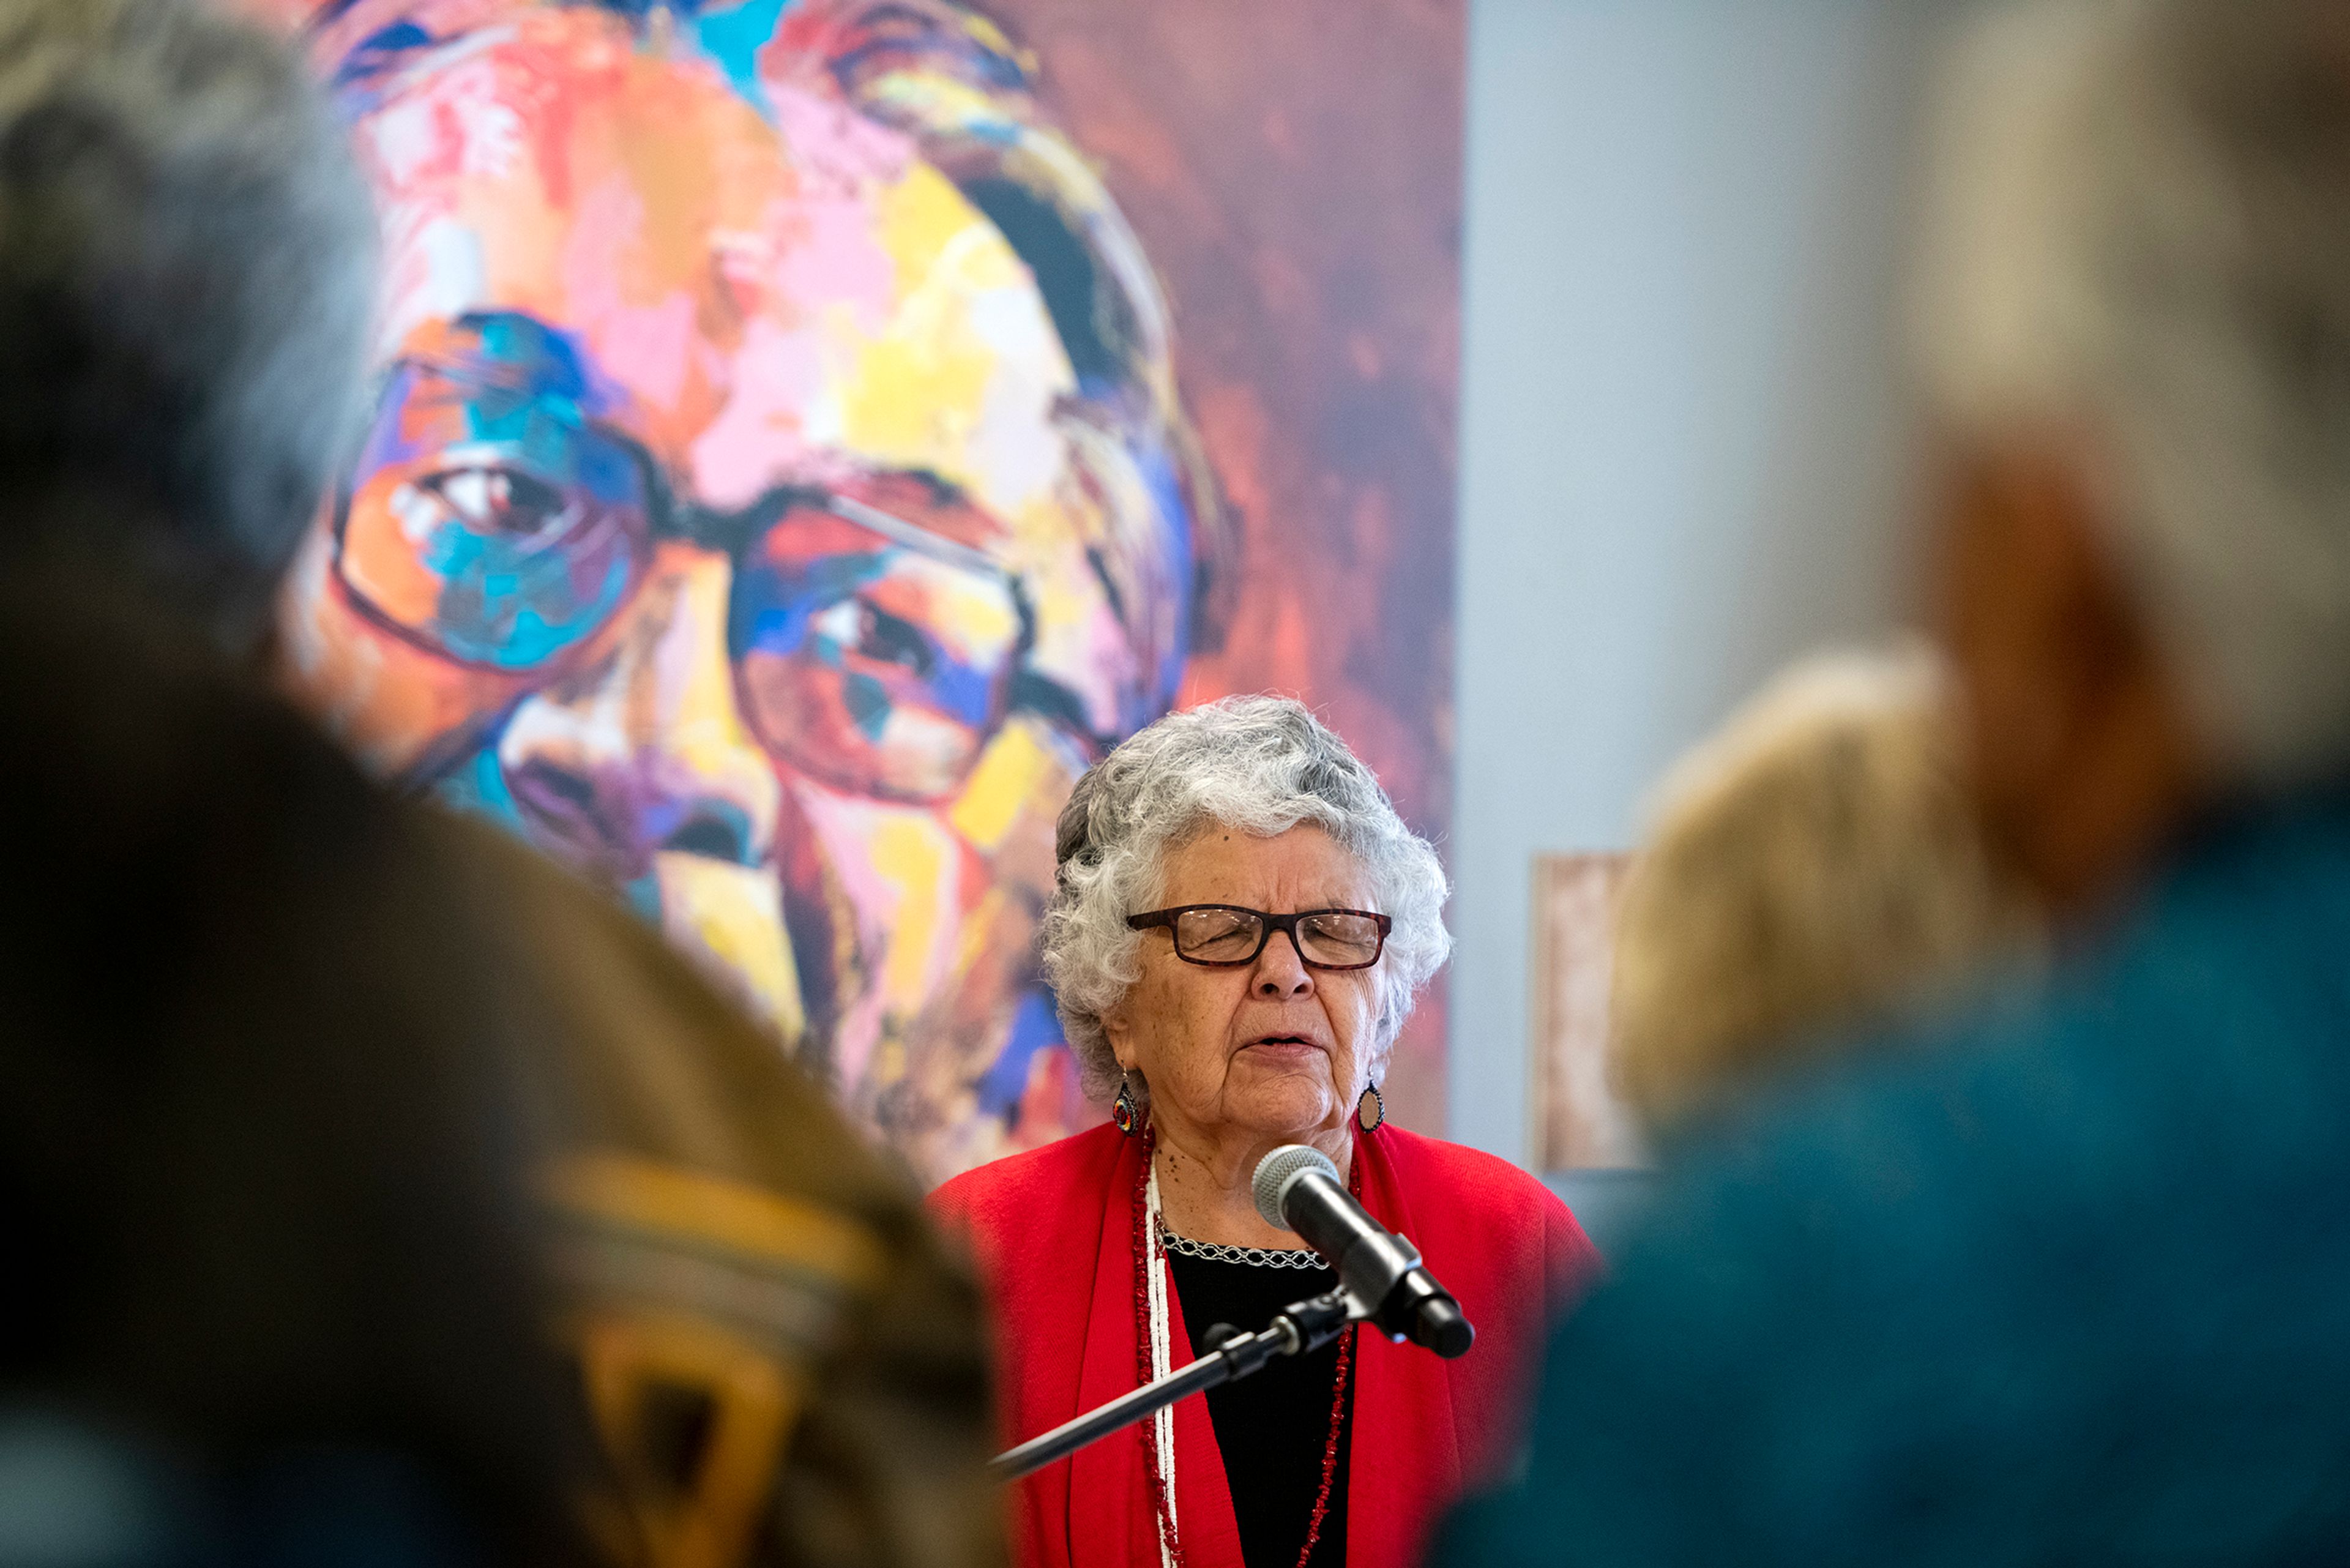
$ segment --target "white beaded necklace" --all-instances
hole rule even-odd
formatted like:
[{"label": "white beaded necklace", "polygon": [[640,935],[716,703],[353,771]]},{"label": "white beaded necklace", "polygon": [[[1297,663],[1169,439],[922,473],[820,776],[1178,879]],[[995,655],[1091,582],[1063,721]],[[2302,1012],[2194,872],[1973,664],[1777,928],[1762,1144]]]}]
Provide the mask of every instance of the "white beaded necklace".
[{"label": "white beaded necklace", "polygon": [[[1154,1152],[1146,1145],[1145,1157],[1151,1168],[1146,1192],[1146,1271],[1151,1378],[1155,1381],[1170,1375],[1171,1324],[1168,1303],[1169,1282],[1165,1244],[1166,1232]],[[1166,1527],[1158,1532],[1161,1568],[1176,1568],[1171,1539],[1177,1527],[1173,1408],[1165,1406],[1151,1417],[1161,1491],[1165,1500]]]},{"label": "white beaded necklace", "polygon": [[[1156,1137],[1147,1133],[1142,1152],[1147,1178],[1142,1186],[1142,1211],[1139,1227],[1143,1269],[1142,1305],[1148,1326],[1147,1369],[1149,1382],[1166,1377],[1171,1370],[1171,1271],[1167,1260],[1169,1241],[1185,1241],[1171,1236],[1165,1224],[1156,1163]],[[1180,1548],[1176,1511],[1173,1409],[1167,1406],[1150,1417],[1149,1448],[1154,1466],[1159,1568],[1186,1568]],[[1349,1345],[1342,1342],[1322,1482],[1299,1567],[1312,1555],[1332,1484],[1332,1468],[1339,1441],[1347,1380]],[[1224,1249],[1231,1251],[1255,1252],[1267,1259],[1296,1257],[1298,1253],[1253,1249]],[[1315,1266],[1322,1261],[1309,1251],[1313,1265],[1275,1263],[1271,1266]],[[1186,1246],[1202,1248],[1222,1244],[1186,1242]]]}]

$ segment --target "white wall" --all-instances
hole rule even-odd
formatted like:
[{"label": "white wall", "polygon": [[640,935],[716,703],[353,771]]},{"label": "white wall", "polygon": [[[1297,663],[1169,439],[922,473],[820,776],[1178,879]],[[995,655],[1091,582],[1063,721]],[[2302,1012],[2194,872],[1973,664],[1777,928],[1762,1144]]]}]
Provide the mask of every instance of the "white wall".
[{"label": "white wall", "polygon": [[1911,605],[1912,468],[1891,336],[1913,109],[1932,8],[1901,0],[1471,0],[1459,597],[1458,738],[1450,1085],[1451,1136],[1516,1159],[1525,1158],[1529,862],[1536,852],[1628,845],[1645,793],[1664,765],[1787,657],[1820,641],[1887,630]]}]

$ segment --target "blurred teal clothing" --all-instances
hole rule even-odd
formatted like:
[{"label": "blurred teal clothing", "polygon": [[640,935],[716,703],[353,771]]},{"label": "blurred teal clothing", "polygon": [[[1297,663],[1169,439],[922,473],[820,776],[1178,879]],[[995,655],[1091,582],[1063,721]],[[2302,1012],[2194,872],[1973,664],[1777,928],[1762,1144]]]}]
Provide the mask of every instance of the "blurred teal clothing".
[{"label": "blurred teal clothing", "polygon": [[1526,1470],[1513,1490],[1464,1505],[1441,1532],[1431,1561],[1443,1564],[1966,1564],[2314,1563],[2350,1561],[2350,798],[2335,795],[2208,830],[2101,941],[2022,994],[1752,1106],[1686,1153],[1608,1286],[1554,1337]]}]

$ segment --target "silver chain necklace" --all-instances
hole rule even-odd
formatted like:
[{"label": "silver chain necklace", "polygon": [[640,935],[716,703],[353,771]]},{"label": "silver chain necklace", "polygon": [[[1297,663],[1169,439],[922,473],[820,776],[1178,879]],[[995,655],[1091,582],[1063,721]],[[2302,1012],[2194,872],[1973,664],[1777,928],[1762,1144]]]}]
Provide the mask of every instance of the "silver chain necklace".
[{"label": "silver chain necklace", "polygon": [[1327,1267],[1320,1255],[1311,1251],[1269,1250],[1197,1241],[1179,1236],[1167,1229],[1162,1219],[1159,1222],[1159,1236],[1167,1252],[1217,1262],[1261,1267],[1310,1270]]}]

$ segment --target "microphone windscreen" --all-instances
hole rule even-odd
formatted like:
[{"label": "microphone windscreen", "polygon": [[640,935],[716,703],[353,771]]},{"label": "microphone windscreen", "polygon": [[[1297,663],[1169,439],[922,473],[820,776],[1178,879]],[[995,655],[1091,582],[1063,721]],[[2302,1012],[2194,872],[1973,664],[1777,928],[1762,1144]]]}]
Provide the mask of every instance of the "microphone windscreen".
[{"label": "microphone windscreen", "polygon": [[1281,1211],[1281,1200],[1291,1178],[1303,1170],[1319,1168],[1335,1182],[1340,1179],[1336,1165],[1320,1150],[1305,1145],[1286,1145],[1274,1150],[1261,1160],[1253,1178],[1252,1191],[1256,1209],[1267,1223],[1282,1230],[1292,1229]]}]

